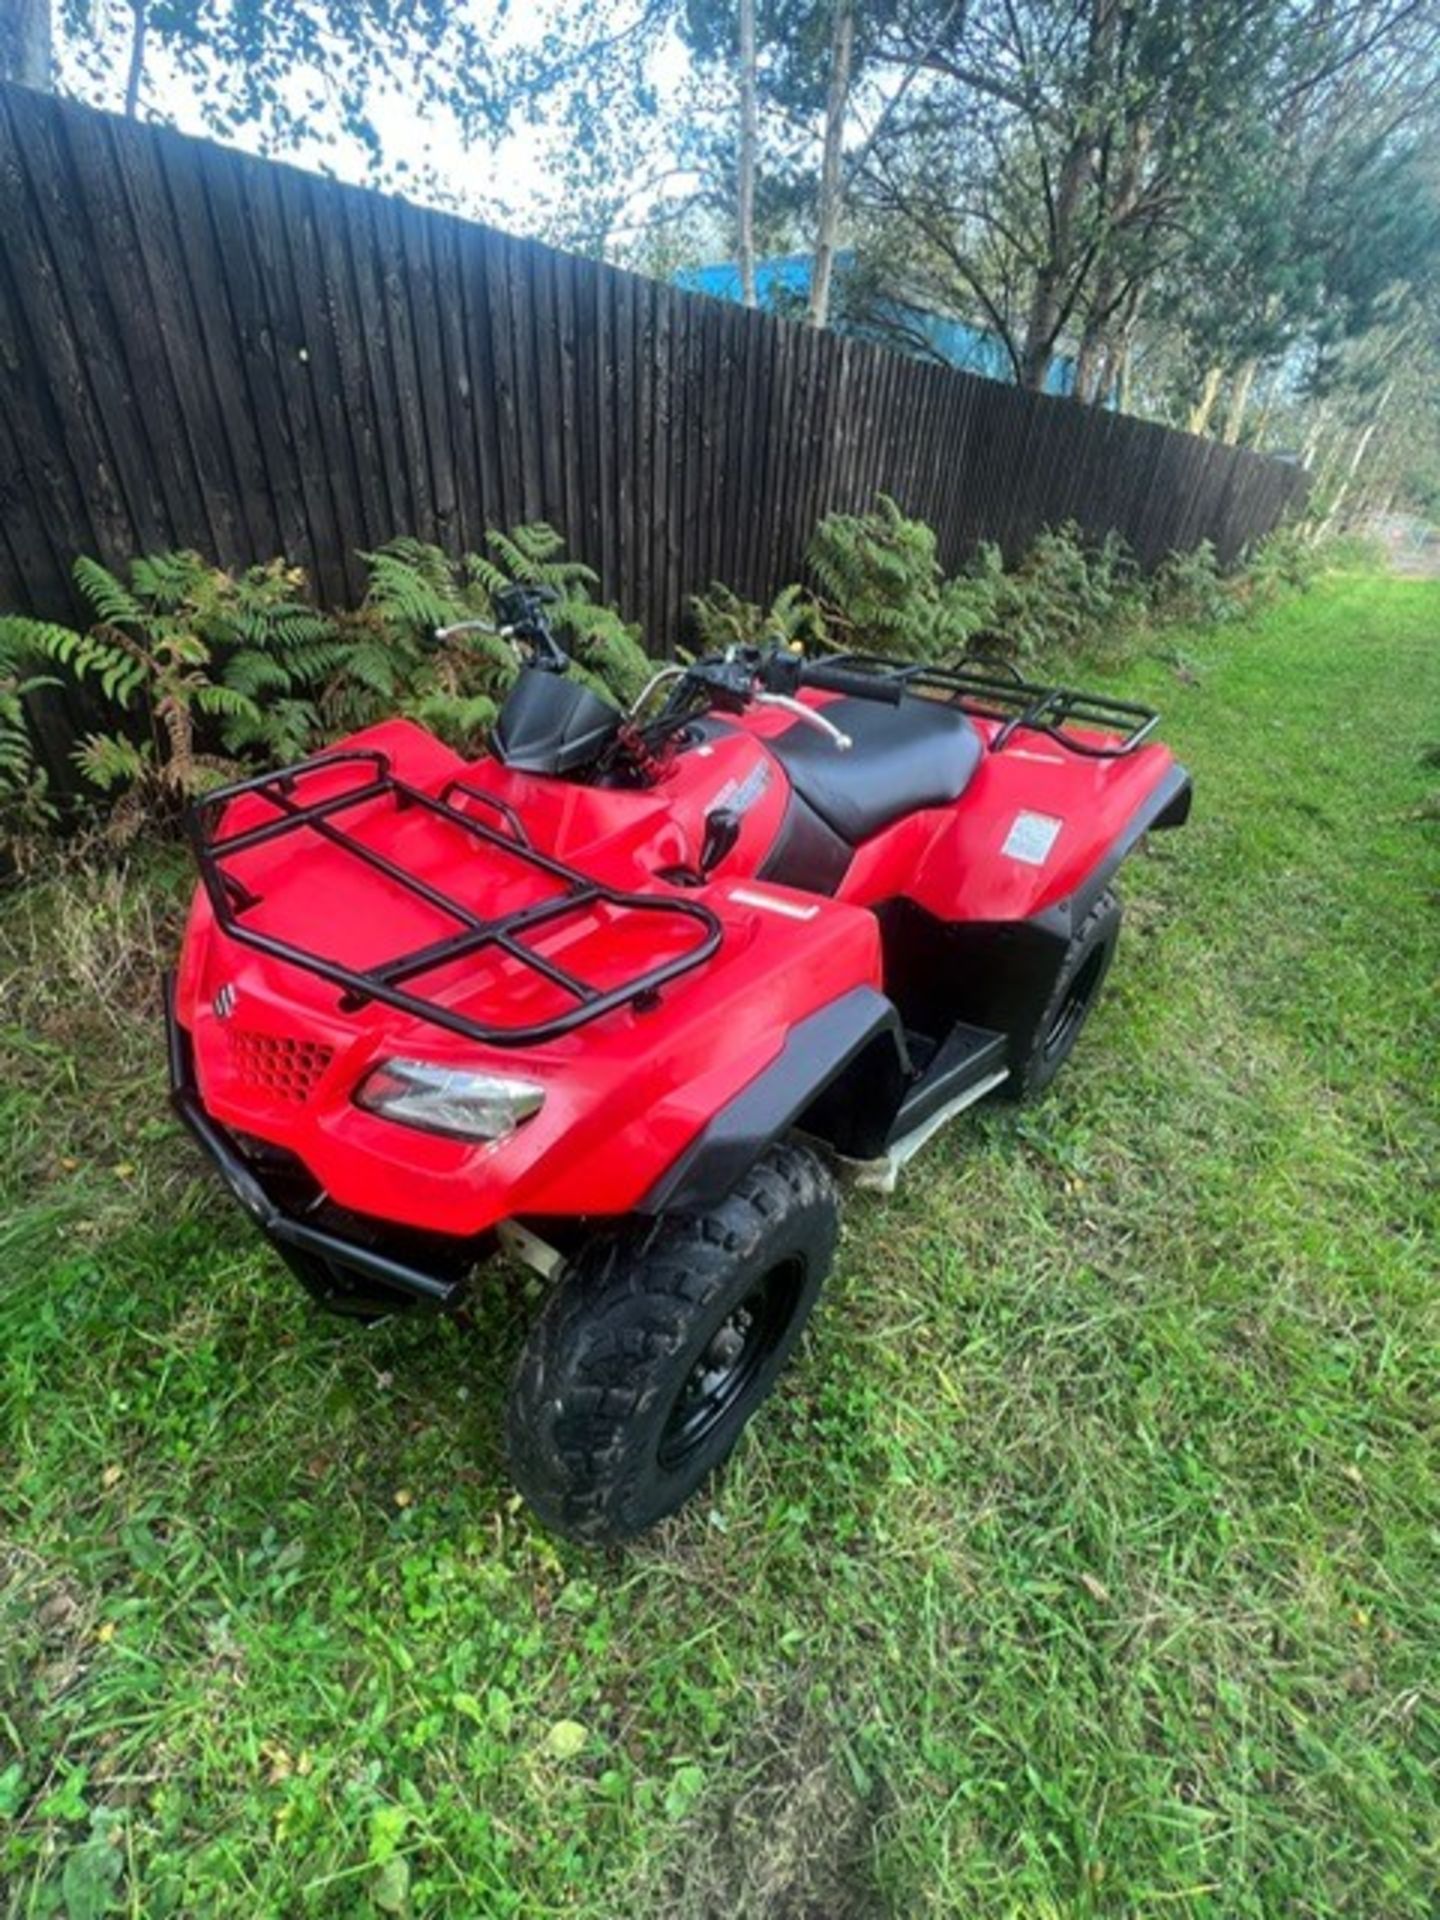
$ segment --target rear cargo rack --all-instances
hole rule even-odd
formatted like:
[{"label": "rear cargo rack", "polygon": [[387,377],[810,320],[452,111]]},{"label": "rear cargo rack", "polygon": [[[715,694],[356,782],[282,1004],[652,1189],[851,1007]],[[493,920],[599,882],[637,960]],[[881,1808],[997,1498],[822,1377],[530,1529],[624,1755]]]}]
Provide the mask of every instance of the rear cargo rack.
[{"label": "rear cargo rack", "polygon": [[[705,963],[719,947],[723,933],[718,917],[702,903],[653,897],[609,887],[533,847],[517,812],[496,796],[457,777],[434,796],[396,776],[385,752],[353,748],[321,756],[214,790],[193,805],[185,822],[197,865],[217,923],[226,937],[342,988],[341,1008],[348,1012],[377,1001],[466,1038],[502,1048],[526,1046],[559,1037],[620,1007],[650,1005],[665,984]],[[461,930],[361,971],[264,932],[243,918],[264,900],[223,864],[227,858],[302,831],[314,834],[456,922]],[[488,920],[336,824],[336,816],[366,803],[387,799],[399,809],[418,808],[560,883],[559,893]],[[694,947],[622,983],[602,990],[523,943],[522,934],[596,907],[686,919],[701,931]],[[576,1000],[574,1008],[524,1027],[484,1025],[403,987],[401,983],[488,949],[501,952]],[[241,796],[253,796],[275,810],[275,817],[227,834],[220,832],[222,811]],[[306,802],[296,791],[314,776],[355,767],[357,782]],[[494,826],[453,804],[456,796],[485,805],[498,817]]]},{"label": "rear cargo rack", "polygon": [[[1103,695],[1025,681],[1005,664],[962,661],[952,666],[897,663],[882,656],[854,653],[835,656],[826,663],[899,681],[908,689],[1000,724],[990,743],[990,751],[1002,751],[1019,731],[1045,734],[1071,752],[1095,758],[1117,758],[1136,750],[1158,726],[1159,713],[1143,705]],[[1074,725],[1119,734],[1113,742],[1099,743],[1083,740],[1065,729]]]}]

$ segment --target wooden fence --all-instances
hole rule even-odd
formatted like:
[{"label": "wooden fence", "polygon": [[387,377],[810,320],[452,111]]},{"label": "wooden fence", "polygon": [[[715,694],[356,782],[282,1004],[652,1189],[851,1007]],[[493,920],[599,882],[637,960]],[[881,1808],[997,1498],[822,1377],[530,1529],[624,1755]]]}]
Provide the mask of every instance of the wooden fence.
[{"label": "wooden fence", "polygon": [[147,550],[190,545],[228,565],[283,553],[306,568],[326,600],[357,592],[357,552],[406,531],[458,552],[480,544],[484,528],[542,517],[554,523],[658,649],[675,636],[685,596],[717,577],[758,599],[797,575],[809,533],[825,510],[863,508],[880,488],[936,527],[947,565],[990,538],[1014,557],[1043,525],[1072,517],[1095,535],[1117,528],[1147,564],[1208,537],[1227,561],[1278,522],[1305,484],[1296,467],[1062,399],[1043,397],[676,289],[473,224],[13,87],[0,87],[0,608],[66,618],[78,611],[68,575],[78,552],[116,564]]}]

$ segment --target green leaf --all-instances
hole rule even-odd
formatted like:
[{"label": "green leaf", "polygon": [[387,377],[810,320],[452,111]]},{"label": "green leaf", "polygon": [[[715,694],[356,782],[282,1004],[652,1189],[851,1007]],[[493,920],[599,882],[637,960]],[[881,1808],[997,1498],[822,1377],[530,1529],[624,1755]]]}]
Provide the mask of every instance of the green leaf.
[{"label": "green leaf", "polygon": [[17,1761],[12,1763],[0,1772],[0,1820],[13,1819],[25,1799],[24,1775],[21,1764]]},{"label": "green leaf", "polygon": [[582,1579],[569,1581],[558,1595],[555,1604],[557,1611],[578,1615],[592,1611],[598,1600],[598,1589],[593,1581]]},{"label": "green leaf", "polygon": [[577,1757],[585,1749],[589,1737],[587,1728],[583,1724],[571,1719],[561,1719],[552,1725],[544,1742],[544,1751],[552,1757],[561,1761],[568,1761]]},{"label": "green leaf", "polygon": [[35,1810],[41,1819],[71,1822],[86,1819],[89,1810],[84,1791],[88,1777],[88,1768],[60,1761],[64,1775],[61,1784],[44,1797]]},{"label": "green leaf", "polygon": [[62,1872],[61,1887],[68,1920],[97,1920],[114,1907],[118,1883],[123,1870],[123,1854],[108,1838],[98,1834],[68,1855]]},{"label": "green leaf", "polygon": [[408,1808],[395,1805],[386,1805],[373,1810],[370,1820],[370,1859],[378,1865],[384,1865],[393,1859],[410,1826],[413,1816]]},{"label": "green leaf", "polygon": [[115,624],[144,624],[144,613],[140,603],[111,572],[91,557],[82,555],[76,559],[72,571],[77,585],[103,620]]},{"label": "green leaf", "polygon": [[682,1819],[688,1814],[702,1793],[706,1783],[706,1776],[703,1768],[693,1763],[687,1763],[677,1768],[666,1788],[664,1799],[664,1806],[667,1817],[672,1820]]},{"label": "green leaf", "polygon": [[408,1861],[402,1856],[397,1855],[386,1862],[370,1882],[370,1895],[375,1905],[384,1913],[400,1915],[409,1911],[410,1873]]},{"label": "green leaf", "polygon": [[484,1707],[476,1696],[466,1691],[459,1691],[452,1695],[451,1704],[454,1711],[478,1725],[488,1725],[488,1717]]}]

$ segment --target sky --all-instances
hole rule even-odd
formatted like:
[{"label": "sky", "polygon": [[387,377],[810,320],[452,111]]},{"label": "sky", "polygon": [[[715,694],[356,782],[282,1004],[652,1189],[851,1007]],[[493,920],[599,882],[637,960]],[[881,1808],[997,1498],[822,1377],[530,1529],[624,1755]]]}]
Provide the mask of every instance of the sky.
[{"label": "sky", "polygon": [[[370,111],[388,163],[409,169],[411,184],[400,187],[410,199],[441,204],[519,232],[552,231],[564,205],[557,202],[560,153],[571,132],[561,121],[522,126],[500,141],[468,141],[452,113],[418,114],[403,88],[381,84],[371,96]],[[64,90],[108,110],[122,112],[130,37],[130,8],[119,0],[93,0],[91,44],[84,46],[59,34],[56,52]],[[215,138],[191,86],[156,42],[147,52],[140,117],[161,119],[186,133]],[[359,139],[345,134],[333,110],[314,114],[314,136],[274,157],[357,184],[372,184],[367,153]],[[500,51],[536,43],[570,12],[562,0],[535,0],[518,8],[485,0],[469,0],[464,10]],[[673,99],[689,77],[689,56],[677,35],[670,31],[650,65],[650,77],[661,97]],[[226,144],[260,152],[260,130],[247,128],[226,139]],[[317,89],[312,77],[297,76],[290,99],[298,107]],[[425,184],[427,173],[440,189],[433,193]],[[97,71],[94,42],[104,49]],[[674,192],[683,182],[670,181],[665,190]]]}]

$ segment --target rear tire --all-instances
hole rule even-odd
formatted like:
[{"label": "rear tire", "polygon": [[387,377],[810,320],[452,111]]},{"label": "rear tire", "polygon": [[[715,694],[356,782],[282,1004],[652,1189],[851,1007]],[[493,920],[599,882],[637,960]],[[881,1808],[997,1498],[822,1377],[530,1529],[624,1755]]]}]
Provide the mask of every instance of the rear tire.
[{"label": "rear tire", "polygon": [[630,1226],[587,1247],[556,1282],[521,1352],[507,1411],[507,1444],[514,1481],[542,1521],[555,1531],[591,1545],[638,1535],[683,1504],[728,1453],[787,1362],[819,1294],[838,1237],[838,1207],[833,1181],[813,1152],[794,1144],[774,1145],[717,1205],[703,1213]]},{"label": "rear tire", "polygon": [[1122,917],[1121,903],[1113,891],[1104,891],[1076,930],[1066,948],[1051,994],[1037,1018],[1013,1037],[1010,1076],[1001,1091],[1015,1101],[1033,1098],[1047,1088],[1071,1054],[1101,992],[1118,940]]}]

